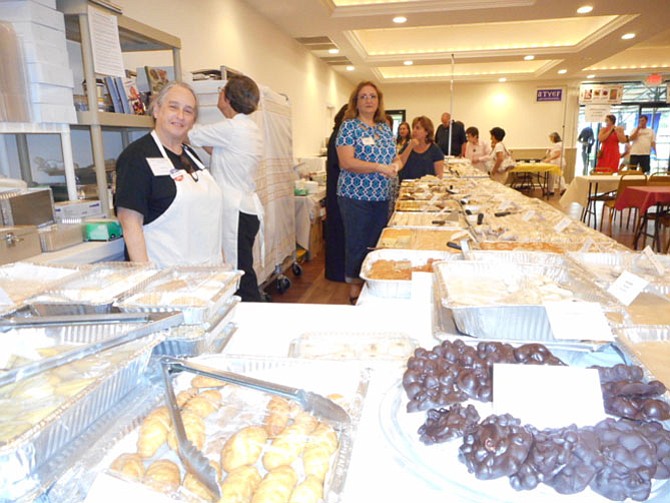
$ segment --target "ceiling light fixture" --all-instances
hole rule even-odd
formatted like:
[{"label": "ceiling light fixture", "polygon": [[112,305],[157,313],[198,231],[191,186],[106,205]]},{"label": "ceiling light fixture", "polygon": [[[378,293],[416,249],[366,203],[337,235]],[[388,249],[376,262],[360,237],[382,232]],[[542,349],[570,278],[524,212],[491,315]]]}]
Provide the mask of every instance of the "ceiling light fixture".
[{"label": "ceiling light fixture", "polygon": [[332,48],[328,50],[329,55],[330,54],[338,54],[340,52],[338,48]]},{"label": "ceiling light fixture", "polygon": [[593,6],[589,5],[585,5],[578,8],[577,11],[578,14],[586,14],[592,12],[593,8]]},{"label": "ceiling light fixture", "polygon": [[405,23],[407,20],[408,19],[404,16],[397,16],[392,19],[392,20],[394,23],[399,24]]},{"label": "ceiling light fixture", "polygon": [[410,66],[413,65],[413,61],[411,60],[407,60],[402,63],[406,66]]},{"label": "ceiling light fixture", "polygon": [[590,74],[585,77],[588,79],[594,79],[596,75],[594,74]]},{"label": "ceiling light fixture", "polygon": [[633,33],[627,33],[621,36],[622,41],[623,40],[630,40],[635,38],[637,34]]},{"label": "ceiling light fixture", "polygon": [[567,70],[565,69],[561,69],[556,73],[561,74],[566,74],[567,72]]},{"label": "ceiling light fixture", "polygon": [[503,83],[507,81],[507,78],[503,77],[502,77],[498,79],[498,82]]},{"label": "ceiling light fixture", "polygon": [[356,68],[352,65],[347,65],[346,68],[347,71],[352,71]]},{"label": "ceiling light fixture", "polygon": [[526,55],[525,57],[524,55],[524,60],[529,61],[531,61],[535,59],[535,56],[533,55]]}]

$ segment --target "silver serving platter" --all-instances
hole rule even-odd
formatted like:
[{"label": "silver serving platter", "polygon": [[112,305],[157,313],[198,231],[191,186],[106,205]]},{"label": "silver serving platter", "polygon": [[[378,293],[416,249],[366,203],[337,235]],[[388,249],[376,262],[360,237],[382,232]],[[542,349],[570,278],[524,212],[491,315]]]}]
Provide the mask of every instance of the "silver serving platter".
[{"label": "silver serving platter", "polygon": [[175,267],[166,269],[139,287],[129,290],[114,303],[122,312],[167,312],[182,311],[184,318],[184,323],[192,325],[203,324],[210,324],[218,312],[230,299],[239,287],[240,279],[243,273],[236,270],[231,271],[228,267],[189,266],[185,267]]}]

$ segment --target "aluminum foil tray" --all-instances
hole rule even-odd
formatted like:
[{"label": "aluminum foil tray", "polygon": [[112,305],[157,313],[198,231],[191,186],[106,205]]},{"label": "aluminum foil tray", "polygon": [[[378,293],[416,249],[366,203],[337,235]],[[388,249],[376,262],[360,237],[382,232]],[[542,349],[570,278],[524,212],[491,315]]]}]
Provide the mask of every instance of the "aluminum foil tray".
[{"label": "aluminum foil tray", "polygon": [[[580,270],[573,267],[548,264],[530,264],[507,262],[450,261],[437,263],[434,267],[436,274],[436,282],[442,306],[452,311],[456,326],[460,332],[476,337],[495,339],[508,339],[542,341],[555,341],[546,313],[540,301],[530,303],[505,299],[501,292],[506,281],[516,281],[525,293],[530,293],[539,281],[547,287],[540,287],[541,292],[548,292],[556,295],[543,297],[547,300],[558,300],[564,295],[591,302],[597,302],[602,305],[606,315],[613,325],[623,324],[625,320],[623,307],[612,296],[596,287]],[[467,283],[470,287],[481,283],[482,298],[475,303],[463,303],[454,297],[455,282]]]},{"label": "aluminum foil tray", "polygon": [[392,228],[386,227],[382,232],[377,245],[380,248],[425,250],[432,250],[445,251],[453,253],[460,253],[459,251],[448,247],[447,243],[451,241],[458,243],[463,239],[474,241],[472,234],[468,230],[460,229],[429,229],[409,227],[401,228]]},{"label": "aluminum foil tray", "polygon": [[[380,249],[371,251],[366,257],[362,265],[361,270],[360,277],[365,280],[370,293],[375,296],[389,298],[411,298],[411,279],[383,279],[370,277],[373,270],[373,264],[379,260],[396,261],[410,261],[412,267],[417,267],[428,263],[431,258],[435,261],[448,260],[457,260],[462,259],[462,254],[443,251],[421,250]],[[428,267],[426,272],[431,272],[433,267]]]},{"label": "aluminum foil tray", "polygon": [[467,223],[463,217],[459,208],[455,208],[447,212],[438,213],[432,212],[413,212],[395,211],[392,216],[388,224],[389,227],[412,227],[443,228],[455,229],[467,227]]},{"label": "aluminum foil tray", "polygon": [[233,323],[235,308],[241,299],[236,296],[232,296],[209,323],[202,326],[194,325],[183,325],[173,328],[167,333],[166,337],[154,350],[153,355],[167,355],[177,357],[189,357],[198,356],[204,353],[221,353],[238,327]]},{"label": "aluminum foil tray", "polygon": [[114,304],[123,312],[166,312],[181,311],[184,316],[184,323],[192,325],[203,324],[209,324],[219,311],[239,288],[239,282],[243,273],[239,271],[232,271],[227,268],[190,266],[170,268],[165,270],[140,288],[136,288],[129,291]]},{"label": "aluminum foil tray", "polygon": [[[103,359],[109,364],[96,372],[94,367],[90,367],[90,372],[78,375],[89,377],[77,386],[84,386],[59,403],[53,401],[60,394],[59,387],[44,396],[51,398],[40,403],[46,415],[24,416],[22,420],[10,411],[11,405],[21,400],[13,396],[0,408],[0,413],[3,417],[0,423],[4,431],[0,443],[0,501],[11,501],[27,497],[44,486],[46,473],[51,473],[48,461],[52,456],[57,455],[101,416],[112,407],[136,385],[142,376],[154,346],[161,340],[158,336],[152,336],[126,345],[92,357],[69,364],[78,372],[89,358]],[[16,385],[4,386],[0,391],[5,397],[23,383],[34,394],[37,389],[30,380],[39,378],[43,384],[48,375],[58,376],[57,371],[69,370],[67,365],[30,378]],[[17,426],[19,422],[29,422],[33,426]]]},{"label": "aluminum foil tray", "polygon": [[288,356],[298,358],[308,358],[346,360],[366,360],[399,361],[403,363],[412,355],[418,344],[416,340],[403,333],[384,332],[376,333],[358,333],[350,332],[344,333],[322,332],[320,333],[306,333],[291,341]]},{"label": "aluminum foil tray", "polygon": [[[290,386],[305,388],[325,396],[337,395],[336,401],[347,410],[351,419],[350,425],[338,431],[339,447],[331,459],[331,467],[326,476],[323,503],[341,502],[355,436],[364,404],[370,377],[369,371],[357,363],[286,358],[258,358],[217,355],[206,355],[191,360],[206,366],[271,381]],[[221,407],[205,420],[206,434],[207,439],[203,451],[208,458],[219,461],[221,448],[226,439],[244,427],[263,424],[270,395],[255,390],[245,389],[232,385],[225,385],[219,389],[223,399]],[[105,457],[93,465],[80,469],[84,476],[83,483],[89,484],[86,478],[114,476],[109,466],[120,454],[136,452],[139,427],[139,422],[134,421],[117,437],[112,445],[105,441]],[[176,454],[164,443],[153,456],[145,461],[145,466],[158,459],[169,459],[180,467],[182,479],[185,473]],[[184,372],[175,376],[175,392],[190,388],[194,374]],[[168,495],[176,501],[194,501],[193,496],[181,487]],[[124,483],[128,495],[139,494],[140,485],[126,478]],[[58,490],[63,494],[76,492],[77,479],[66,491]],[[292,466],[301,478],[301,461],[297,460]],[[257,467],[262,476],[267,472],[259,461]],[[162,405],[162,399],[156,405]]]},{"label": "aluminum foil tray", "polygon": [[608,288],[621,274],[625,270],[643,278],[650,282],[645,290],[651,292],[670,297],[670,256],[664,255],[654,255],[655,260],[665,269],[663,274],[659,273],[650,260],[645,254],[632,252],[618,252],[616,253],[572,253],[568,256],[593,274],[604,288]]},{"label": "aluminum foil tray", "polygon": [[4,305],[0,299],[0,315],[12,312],[20,308],[27,299],[48,289],[55,283],[76,274],[78,270],[76,268],[67,266],[41,265],[28,262],[15,262],[0,267],[0,288],[13,303]]},{"label": "aluminum foil tray", "polygon": [[[632,364],[641,366],[645,372],[645,377],[649,380],[659,380],[664,383],[666,387],[670,387],[670,350],[670,325],[651,326],[624,328],[615,330],[616,344]],[[670,403],[670,391],[666,391],[664,396]]]},{"label": "aluminum foil tray", "polygon": [[32,309],[41,315],[48,316],[54,315],[106,313],[111,312],[113,303],[117,298],[132,288],[139,288],[160,270],[150,265],[125,262],[97,263],[75,277],[61,284],[57,288],[52,287],[39,296],[31,298],[28,302]]}]

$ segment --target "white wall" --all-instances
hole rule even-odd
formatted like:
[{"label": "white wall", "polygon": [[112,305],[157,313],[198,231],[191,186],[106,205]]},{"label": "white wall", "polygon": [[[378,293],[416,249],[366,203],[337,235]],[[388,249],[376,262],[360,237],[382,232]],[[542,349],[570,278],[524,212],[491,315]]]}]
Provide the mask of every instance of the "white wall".
[{"label": "white wall", "polygon": [[[506,132],[505,144],[510,148],[543,148],[549,144],[548,135],[555,130],[563,137],[566,146],[573,145],[577,136],[578,88],[568,88],[551,83],[521,82],[507,82],[505,83],[454,83],[453,119],[462,121],[466,126],[476,126],[480,132],[480,138],[489,139],[488,131],[495,126],[502,127]],[[432,120],[436,129],[439,124],[442,113],[450,111],[450,83],[440,84],[396,84],[383,86],[385,105],[387,109],[406,109],[408,122],[418,115],[426,115]],[[556,89],[563,88],[563,102],[536,102],[536,90],[541,89]],[[562,131],[565,116],[565,135]]]},{"label": "white wall", "polygon": [[[332,129],[332,118],[342,104],[346,102],[353,85],[291,38],[284,34],[269,21],[239,0],[142,0],[114,0],[122,7],[124,15],[179,37],[182,44],[181,59],[184,72],[225,65],[242,72],[277,92],[286,94],[292,103],[294,157],[317,155]],[[171,53],[164,51],[160,53],[147,53],[126,55],[124,61],[127,67],[132,68],[147,65],[171,65]]]}]

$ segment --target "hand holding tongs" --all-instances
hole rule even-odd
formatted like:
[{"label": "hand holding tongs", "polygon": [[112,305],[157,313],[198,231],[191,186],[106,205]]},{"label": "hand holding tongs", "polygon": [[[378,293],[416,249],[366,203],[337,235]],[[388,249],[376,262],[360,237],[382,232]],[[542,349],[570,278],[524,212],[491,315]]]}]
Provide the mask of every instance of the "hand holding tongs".
[{"label": "hand holding tongs", "polygon": [[167,402],[168,408],[174,429],[177,442],[177,451],[179,456],[187,470],[195,476],[211,493],[217,501],[221,496],[220,490],[217,480],[217,474],[207,458],[188,440],[183,423],[172,385],[170,364],[162,361],[162,368],[166,391]]},{"label": "hand holding tongs", "polygon": [[301,389],[286,386],[257,379],[242,375],[211,368],[198,364],[169,357],[163,357],[162,361],[164,368],[169,367],[169,372],[182,371],[187,371],[241,386],[273,394],[298,402],[305,411],[312,413],[316,416],[337,426],[345,426],[349,424],[350,420],[349,416],[343,408],[330,400],[318,394]]}]

